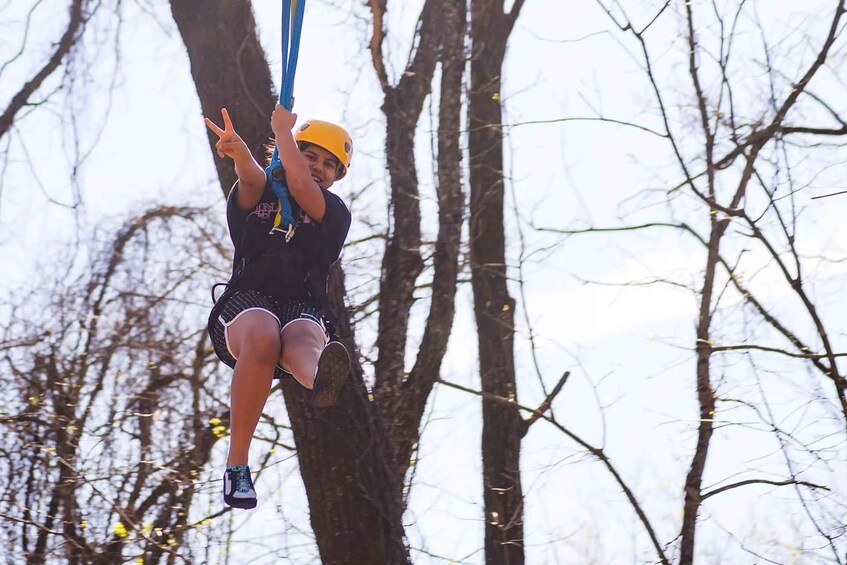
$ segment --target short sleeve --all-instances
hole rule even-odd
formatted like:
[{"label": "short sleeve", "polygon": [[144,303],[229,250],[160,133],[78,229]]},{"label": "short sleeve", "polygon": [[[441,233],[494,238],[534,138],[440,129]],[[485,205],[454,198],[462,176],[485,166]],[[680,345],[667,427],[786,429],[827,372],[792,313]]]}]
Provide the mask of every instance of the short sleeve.
[{"label": "short sleeve", "polygon": [[322,246],[324,262],[328,265],[336,261],[339,257],[351,224],[351,213],[340,197],[328,191],[323,191],[326,206],[323,220],[321,224]]},{"label": "short sleeve", "polygon": [[251,211],[240,209],[237,204],[237,191],[240,183],[236,180],[227,198],[226,214],[228,227],[231,239],[235,245],[238,236],[241,232],[245,222]]}]

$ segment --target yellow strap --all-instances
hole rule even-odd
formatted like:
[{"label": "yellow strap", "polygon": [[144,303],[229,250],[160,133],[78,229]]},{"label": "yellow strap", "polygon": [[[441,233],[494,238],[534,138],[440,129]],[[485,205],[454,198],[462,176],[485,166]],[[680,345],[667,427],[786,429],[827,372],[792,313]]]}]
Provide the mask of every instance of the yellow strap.
[{"label": "yellow strap", "polygon": [[281,201],[278,200],[278,208],[274,221],[273,229],[279,229],[281,225],[282,217],[282,205]]}]

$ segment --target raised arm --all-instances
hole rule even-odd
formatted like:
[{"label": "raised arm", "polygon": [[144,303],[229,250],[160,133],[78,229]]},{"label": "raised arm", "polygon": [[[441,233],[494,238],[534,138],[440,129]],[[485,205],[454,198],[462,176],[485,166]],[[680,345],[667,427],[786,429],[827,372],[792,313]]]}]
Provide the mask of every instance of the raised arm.
[{"label": "raised arm", "polygon": [[309,161],[300,151],[293,137],[292,131],[298,115],[292,113],[281,105],[277,105],[272,115],[271,125],[275,135],[276,144],[286,176],[287,185],[290,193],[300,207],[313,219],[318,222],[322,222],[325,213],[326,203],[320,186],[313,176]]},{"label": "raised arm", "polygon": [[203,119],[206,124],[219,138],[215,146],[219,156],[233,159],[236,173],[239,181],[239,187],[236,194],[236,203],[241,210],[253,209],[258,203],[265,188],[266,179],[264,170],[256,161],[246,144],[235,131],[227,110],[225,108],[221,110],[224,126],[223,130],[208,118]]}]

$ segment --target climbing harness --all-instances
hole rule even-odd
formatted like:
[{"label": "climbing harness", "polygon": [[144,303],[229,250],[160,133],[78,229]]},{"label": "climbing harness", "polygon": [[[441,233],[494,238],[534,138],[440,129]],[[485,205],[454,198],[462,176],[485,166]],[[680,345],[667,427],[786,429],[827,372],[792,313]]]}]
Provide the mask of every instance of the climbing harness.
[{"label": "climbing harness", "polygon": [[[279,104],[290,111],[293,106],[293,87],[297,64],[305,4],[305,0],[282,0],[282,36],[281,49],[282,75],[279,98]],[[275,146],[270,164],[265,170],[270,187],[278,199],[278,210],[270,233],[281,232],[285,234],[285,241],[288,242],[293,237],[297,222],[293,215],[289,192],[285,179],[285,175],[278,151]]]},{"label": "climbing harness", "polygon": [[[305,0],[282,0],[282,36],[281,49],[282,77],[278,103],[290,111],[293,106],[293,87],[297,64],[305,6]],[[284,169],[275,146],[269,166],[265,170],[268,184],[278,200],[278,208],[270,234],[283,232],[286,244],[292,239],[298,223],[293,215],[290,193],[286,183]],[[302,125],[294,140],[319,144],[335,155],[345,169],[349,167],[352,154],[352,140],[346,130],[338,126],[317,120],[311,120]],[[208,330],[211,336],[213,326],[227,298],[244,287],[243,275],[247,267],[256,257],[256,249],[252,253],[243,254],[228,283],[216,283],[211,290],[213,306],[208,322]],[[326,275],[319,265],[314,265],[307,271],[304,283],[307,291],[319,304],[331,340],[337,340],[336,330],[338,321],[330,304],[326,289]],[[245,236],[243,231],[236,243],[236,257],[243,244]],[[223,286],[225,290],[219,298],[214,295],[218,286]]]}]

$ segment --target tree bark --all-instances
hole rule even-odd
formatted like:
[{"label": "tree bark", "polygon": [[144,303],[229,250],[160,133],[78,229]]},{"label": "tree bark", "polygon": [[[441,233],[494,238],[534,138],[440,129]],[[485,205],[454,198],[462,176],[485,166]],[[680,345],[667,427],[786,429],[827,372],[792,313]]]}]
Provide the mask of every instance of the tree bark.
[{"label": "tree bark", "polygon": [[[204,2],[201,9],[196,2],[188,0],[170,0],[171,10],[188,53],[193,81],[198,94],[203,116],[220,122],[221,109],[226,107],[239,134],[246,142],[259,163],[265,163],[265,146],[271,139],[270,116],[276,104],[274,86],[265,54],[256,34],[256,24],[250,0],[211,0]],[[226,196],[237,178],[230,159],[218,157],[214,144],[218,138],[207,129],[209,144],[215,163],[222,190]]]},{"label": "tree bark", "polygon": [[415,286],[424,266],[421,251],[421,214],[414,139],[425,99],[429,95],[440,43],[440,8],[443,0],[427,0],[422,9],[416,50],[396,85],[391,85],[385,72],[380,42],[386,31],[380,27],[388,2],[371,2],[374,21],[372,48],[373,63],[384,92],[382,110],[386,117],[386,157],[389,176],[391,221],[382,265],[379,295],[379,312],[377,341],[378,355],[375,366],[374,396],[392,437],[394,471],[400,479],[396,495],[399,501],[403,499],[403,478],[408,467],[411,449],[419,437],[418,428],[420,420],[410,421],[407,413],[409,396],[405,393],[406,381],[405,361],[410,312],[415,300]]},{"label": "tree bark", "polygon": [[510,14],[503,13],[503,0],[471,0],[471,88],[468,111],[470,166],[470,252],[475,315],[477,326],[482,392],[517,401],[510,405],[483,401],[483,424],[482,447],[485,517],[485,551],[487,564],[524,564],[523,531],[523,501],[520,471],[520,445],[525,426],[518,409],[514,357],[514,300],[508,293],[505,251],[503,149],[502,137],[501,78],[507,40],[522,3],[516,1]]},{"label": "tree bark", "polygon": [[451,333],[455,310],[455,298],[459,268],[458,261],[465,203],[462,188],[460,135],[462,102],[462,84],[466,65],[465,42],[467,21],[465,0],[444,0],[440,30],[442,35],[440,56],[441,80],[438,123],[437,191],[438,209],[438,231],[433,258],[433,274],[430,307],[422,340],[413,368],[403,386],[395,423],[404,433],[393,433],[400,476],[405,476],[420,435],[419,428],[429,396],[438,377]]}]

